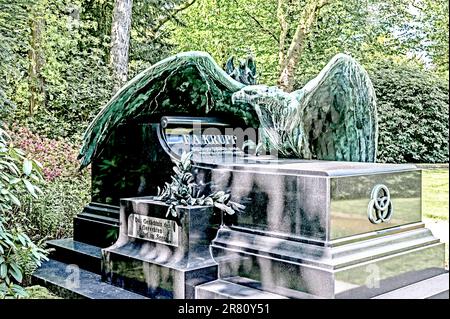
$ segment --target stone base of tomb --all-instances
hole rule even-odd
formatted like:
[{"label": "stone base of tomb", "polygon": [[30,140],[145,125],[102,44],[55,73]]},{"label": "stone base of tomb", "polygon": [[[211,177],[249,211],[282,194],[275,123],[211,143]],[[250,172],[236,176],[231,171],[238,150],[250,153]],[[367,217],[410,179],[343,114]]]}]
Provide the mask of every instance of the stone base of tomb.
[{"label": "stone base of tomb", "polygon": [[164,299],[193,299],[195,295],[195,286],[218,279],[218,267],[210,252],[210,244],[212,237],[217,231],[214,227],[214,221],[218,216],[214,216],[212,208],[207,206],[177,207],[178,218],[167,218],[168,205],[155,201],[150,198],[121,199],[121,228],[118,241],[112,246],[103,250],[102,276],[106,282],[151,298]]},{"label": "stone base of tomb", "polygon": [[[217,237],[212,244],[214,258],[219,264],[219,276],[221,280],[274,293],[291,298],[371,298],[445,273],[444,266],[445,246],[421,223],[392,228],[387,231],[370,233],[329,242],[324,245],[316,243],[278,237],[273,235],[227,228],[220,229]],[[198,295],[201,296],[203,287],[198,287]]]},{"label": "stone base of tomb", "polygon": [[[247,165],[215,166],[209,174],[205,166],[197,168],[207,183],[211,182],[230,192],[233,200],[246,199],[248,211],[237,214],[231,218],[214,213],[211,207],[177,207],[180,220],[166,216],[168,206],[147,197],[130,198],[121,200],[120,218],[108,213],[108,207],[96,207],[95,212],[86,210],[78,219],[85,218],[91,226],[88,234],[76,233],[76,238],[50,241],[49,246],[55,248],[50,260],[34,273],[34,281],[47,287],[61,295],[72,298],[209,298],[233,299],[248,298],[281,299],[288,298],[448,298],[448,272],[444,269],[445,247],[421,222],[421,171],[410,165],[383,165],[364,163],[318,162],[308,161],[279,161],[281,162]],[[380,184],[390,189],[390,200],[394,208],[391,216],[370,214],[373,194]],[[91,240],[98,234],[104,234],[104,224],[120,226],[117,242],[107,248]],[[109,218],[110,224],[94,219],[102,211],[104,221]],[[80,280],[76,286],[70,279],[77,273]]]},{"label": "stone base of tomb", "polygon": [[81,242],[102,248],[110,246],[117,240],[119,231],[119,207],[102,203],[90,202],[74,219],[73,224],[74,230],[73,239],[78,242]]}]

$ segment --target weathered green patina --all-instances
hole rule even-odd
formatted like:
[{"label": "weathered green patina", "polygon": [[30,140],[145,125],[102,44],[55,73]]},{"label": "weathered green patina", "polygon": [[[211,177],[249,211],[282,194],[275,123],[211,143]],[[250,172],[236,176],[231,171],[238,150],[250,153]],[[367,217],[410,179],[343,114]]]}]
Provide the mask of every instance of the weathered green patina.
[{"label": "weathered green patina", "polygon": [[275,87],[268,87],[264,85],[246,85],[236,81],[220,68],[208,53],[201,52],[186,52],[167,58],[147,69],[130,81],[114,96],[97,116],[85,132],[83,147],[80,152],[81,167],[87,166],[102,149],[108,137],[118,125],[136,117],[153,114],[186,114],[197,116],[221,113],[232,115],[243,120],[247,126],[262,127],[264,144],[269,149],[275,149],[281,157],[370,162],[376,160],[377,138],[377,121],[375,95],[371,82],[365,70],[352,58],[343,54],[336,55],[321,72],[302,89],[289,94]]},{"label": "weathered green patina", "polygon": [[250,105],[232,105],[231,100],[231,95],[245,86],[245,85],[232,79],[207,53],[194,51],[178,54],[161,61],[140,73],[117,92],[91,123],[84,135],[84,142],[79,156],[82,168],[88,165],[101,151],[111,133],[116,129],[119,124],[140,116],[158,113],[162,115],[177,114],[196,116],[202,116],[219,113],[231,114],[243,120],[247,125],[256,126],[257,122],[256,114]]},{"label": "weathered green patina", "polygon": [[288,94],[276,87],[268,87],[264,85],[247,86],[234,94],[232,98],[234,103],[249,103],[255,108],[262,128],[264,141],[266,148],[275,149],[282,157],[344,161],[375,162],[377,149],[378,129],[375,91],[367,73],[353,58],[344,54],[337,54],[316,77],[309,82],[301,89]]}]

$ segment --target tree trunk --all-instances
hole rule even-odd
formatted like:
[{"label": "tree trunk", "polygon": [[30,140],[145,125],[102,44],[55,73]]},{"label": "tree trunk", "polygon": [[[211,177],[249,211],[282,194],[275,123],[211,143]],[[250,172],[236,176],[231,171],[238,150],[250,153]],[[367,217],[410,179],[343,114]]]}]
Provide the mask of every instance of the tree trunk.
[{"label": "tree trunk", "polygon": [[316,23],[319,12],[322,7],[328,4],[332,0],[322,0],[318,1],[314,0],[307,2],[301,14],[301,17],[286,53],[287,42],[286,44],[289,26],[286,19],[285,6],[288,4],[283,0],[279,0],[278,5],[277,16],[281,29],[279,41],[279,73],[278,86],[287,92],[291,92],[294,88],[296,70],[308,35]]},{"label": "tree trunk", "polygon": [[281,88],[287,92],[293,91],[295,82],[295,75],[297,68],[298,62],[301,56],[305,40],[305,36],[306,34],[304,25],[299,25],[290,46],[280,73],[278,84]]},{"label": "tree trunk", "polygon": [[113,12],[111,32],[110,64],[111,68],[114,85],[113,86],[113,93],[117,92],[121,87],[127,81],[129,52],[131,29],[132,8],[133,0],[115,0]]}]

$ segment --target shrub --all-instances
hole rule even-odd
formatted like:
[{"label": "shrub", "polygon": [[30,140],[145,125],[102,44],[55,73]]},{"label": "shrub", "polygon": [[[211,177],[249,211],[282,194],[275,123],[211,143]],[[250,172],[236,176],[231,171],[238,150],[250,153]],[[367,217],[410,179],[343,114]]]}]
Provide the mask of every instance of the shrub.
[{"label": "shrub", "polygon": [[439,163],[448,162],[449,115],[448,90],[448,82],[412,64],[399,64],[389,61],[385,61],[368,70],[376,91],[379,121],[378,162],[403,163],[407,162],[418,163]]},{"label": "shrub", "polygon": [[34,285],[36,286],[32,286],[25,288],[28,293],[28,299],[62,299],[62,298],[57,296],[49,291],[47,288],[40,286]]},{"label": "shrub", "polygon": [[38,135],[27,128],[17,125],[13,125],[8,129],[17,146],[24,150],[28,154],[33,154],[33,157],[43,165],[43,174],[46,181],[52,181],[57,178],[62,177],[67,177],[77,175],[77,171],[79,164],[77,160],[77,149],[69,142],[62,138],[52,139]]},{"label": "shrub", "polygon": [[36,159],[43,164],[43,175],[47,183],[42,188],[42,194],[38,200],[33,200],[28,194],[24,193],[20,196],[24,204],[15,213],[16,218],[29,226],[27,231],[33,240],[40,241],[50,239],[68,237],[72,237],[72,220],[75,215],[80,212],[90,199],[90,172],[86,170],[79,172],[79,163],[76,158],[78,149],[64,138],[53,139],[42,137],[27,128],[16,126],[10,128],[11,135],[20,147],[27,153],[33,154]]},{"label": "shrub", "polygon": [[26,158],[23,152],[13,147],[9,137],[4,130],[0,127],[0,298],[11,296],[14,297],[22,297],[27,296],[27,293],[20,285],[23,281],[25,270],[40,266],[41,260],[45,259],[45,251],[34,244],[27,235],[21,225],[16,223],[12,215],[14,208],[21,205],[18,195],[25,192],[36,198],[41,191],[34,183],[40,183],[42,179],[40,172],[40,165],[35,161]]},{"label": "shrub", "polygon": [[67,238],[73,236],[73,219],[75,215],[81,212],[83,208],[90,200],[90,181],[89,174],[80,174],[80,175],[69,177],[59,177],[48,183],[42,188],[43,193],[38,200],[33,201],[27,200],[22,206],[21,212],[17,216],[23,216],[22,219],[27,221],[32,227],[29,231],[30,237],[37,241],[41,241],[49,239]]}]

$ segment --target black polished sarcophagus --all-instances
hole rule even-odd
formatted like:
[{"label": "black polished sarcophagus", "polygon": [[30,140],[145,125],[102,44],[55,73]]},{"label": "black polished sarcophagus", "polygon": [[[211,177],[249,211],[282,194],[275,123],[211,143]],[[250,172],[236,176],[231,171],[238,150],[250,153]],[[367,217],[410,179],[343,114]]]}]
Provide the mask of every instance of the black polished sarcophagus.
[{"label": "black polished sarcophagus", "polygon": [[[249,130],[238,129],[231,124],[216,118],[163,117],[159,123],[135,126],[145,139],[133,138],[120,144],[126,158],[106,160],[106,151],[93,166],[93,197],[102,202],[87,207],[115,207],[118,216],[117,198],[123,198],[121,215],[142,214],[151,218],[164,219],[152,200],[158,188],[171,178],[173,159],[178,159],[183,152],[193,151],[194,175],[196,184],[201,185],[206,192],[221,190],[230,194],[232,200],[244,206],[242,211],[231,216],[212,210],[202,224],[203,240],[211,250],[211,257],[194,261],[188,252],[181,260],[188,263],[170,268],[168,264],[180,253],[165,243],[147,241],[130,237],[127,229],[128,217],[122,220],[119,238],[115,245],[104,250],[104,279],[111,283],[154,298],[194,298],[196,287],[198,297],[217,296],[214,284],[207,285],[213,278],[291,298],[321,297],[334,298],[372,297],[417,281],[441,274],[443,270],[444,247],[421,222],[421,171],[412,165],[398,165],[346,162],[294,160],[285,160],[269,156],[254,156],[246,147],[256,136]],[[161,289],[161,276],[166,266],[173,270],[170,277],[187,289]],[[105,163],[117,163],[130,170],[129,179],[117,172],[104,175]],[[191,276],[196,279],[179,278],[178,272],[189,274],[188,268],[202,272]],[[159,274],[149,287],[148,281],[150,268]],[[141,148],[141,153],[128,159],[129,149]],[[133,160],[139,160],[143,167],[132,166]],[[85,217],[86,211],[76,217],[76,222]],[[133,277],[123,270],[134,268]],[[142,255],[142,251],[154,251],[148,254]]]}]

